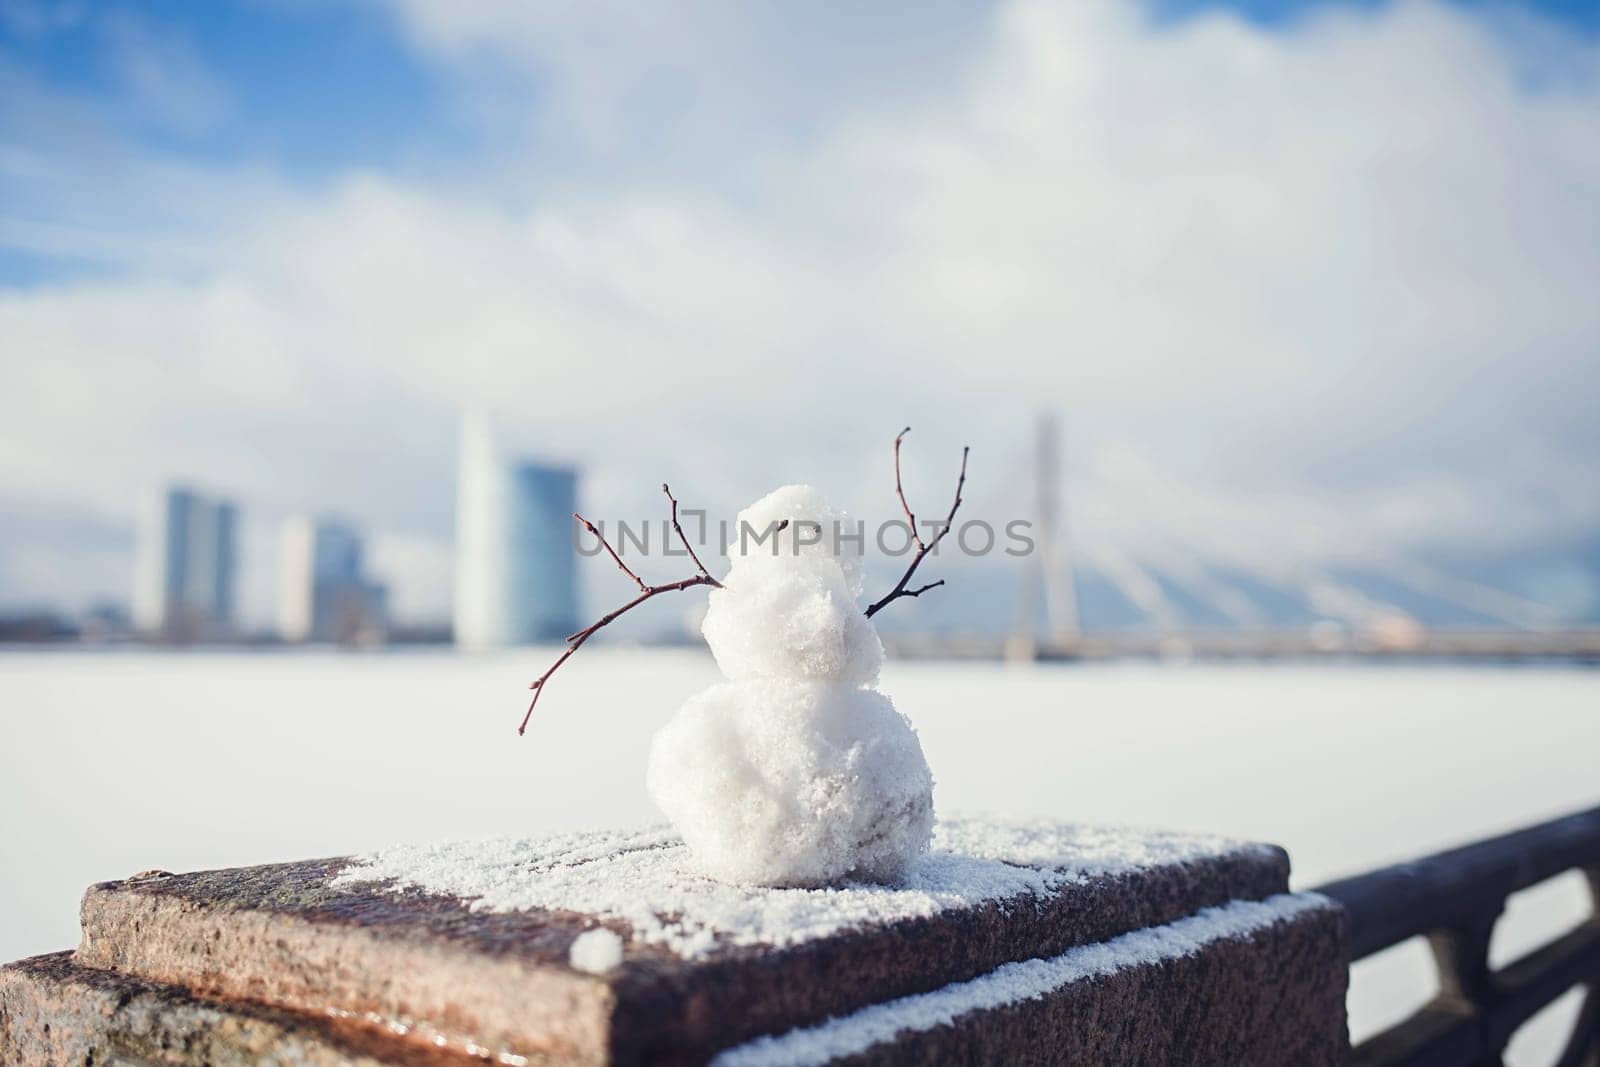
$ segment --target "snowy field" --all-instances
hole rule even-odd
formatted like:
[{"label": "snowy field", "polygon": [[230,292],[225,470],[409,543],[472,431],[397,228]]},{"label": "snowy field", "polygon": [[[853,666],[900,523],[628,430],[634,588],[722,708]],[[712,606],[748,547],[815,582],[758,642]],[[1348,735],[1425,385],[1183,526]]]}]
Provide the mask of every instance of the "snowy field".
[{"label": "snowy field", "polygon": [[[648,736],[688,695],[718,678],[710,657],[694,651],[588,648],[556,676],[525,739],[515,736],[527,681],[548,663],[547,651],[470,658],[442,652],[373,655],[0,652],[0,961],[71,946],[77,941],[77,899],[86,884],[154,867],[182,870],[351,853],[390,843],[635,823],[656,819],[642,785]],[[1600,672],[1548,669],[1248,666],[1015,667],[997,664],[889,663],[882,686],[914,720],[936,777],[939,808],[1216,832],[1284,844],[1293,856],[1297,888],[1600,803]],[[1413,943],[1358,967],[1350,1008],[1357,1037],[1404,1014],[1432,991],[1426,951]],[[1571,875],[1514,900],[1493,947],[1500,963],[1576,922],[1586,904],[1581,882]],[[1508,1061],[1547,1064],[1577,1001],[1570,995],[1517,1037]]]}]

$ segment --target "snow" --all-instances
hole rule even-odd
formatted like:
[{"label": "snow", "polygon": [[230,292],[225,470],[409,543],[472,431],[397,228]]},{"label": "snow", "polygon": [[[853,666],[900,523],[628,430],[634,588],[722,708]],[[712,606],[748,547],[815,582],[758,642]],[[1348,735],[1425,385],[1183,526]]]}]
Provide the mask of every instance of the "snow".
[{"label": "snow", "polygon": [[883,693],[831,683],[762,679],[717,685],[692,698],[655,736],[647,771],[647,788],[687,841],[700,872],[730,883],[770,886],[823,885],[849,877],[892,882],[927,845],[933,822],[930,772],[914,730]]},{"label": "snow", "polygon": [[1272,845],[1244,842],[1223,836],[1098,825],[1080,825],[1048,820],[967,816],[941,821],[936,838],[939,847],[952,852],[1014,864],[1065,871],[1081,877],[1123,874],[1132,870],[1185,863],[1208,856],[1272,850]]},{"label": "snow", "polygon": [[623,942],[620,936],[611,930],[601,927],[584,932],[575,939],[569,950],[569,962],[575,969],[597,975],[605,974],[621,964],[623,957]]},{"label": "snow", "polygon": [[[783,569],[794,559],[836,562],[841,569],[849,595],[853,597],[862,593],[865,538],[859,541],[847,540],[857,533],[857,520],[829,504],[815,488],[805,485],[788,485],[773,491],[740,512],[730,535],[729,556],[733,569]],[[777,528],[786,522],[790,525],[784,530]]]},{"label": "snow", "polygon": [[1120,970],[1193,955],[1215,942],[1240,939],[1306,912],[1334,906],[1316,893],[1278,895],[1259,902],[1239,901],[1208,909],[1168,925],[1135,931],[1102,943],[1077,947],[1057,957],[1005,964],[984,976],[929,992],[874,1005],[818,1025],[758,1039],[725,1051],[712,1061],[714,1067],[808,1067],[863,1053],[903,1032],[924,1031],[949,1024],[968,1014],[1043,997],[1083,979],[1113,974]]},{"label": "snow", "polygon": [[645,780],[656,803],[683,835],[699,872],[731,883],[773,886],[821,886],[848,879],[894,882],[927,847],[933,823],[933,779],[915,731],[885,695],[874,689],[882,662],[882,644],[858,603],[861,558],[838,535],[850,521],[809,486],[786,486],[741,512],[741,526],[775,535],[766,552],[747,541],[731,556],[729,574],[711,595],[703,629],[717,663],[731,681],[691,697],[653,740]]},{"label": "snow", "polygon": [[711,590],[702,631],[723,674],[734,680],[762,677],[806,678],[835,681],[854,686],[868,686],[877,683],[883,657],[882,646],[871,622],[846,588],[839,567],[826,560],[819,564],[791,559],[784,565],[771,565],[758,569],[745,565],[735,567],[724,579],[724,588]]},{"label": "snow", "polygon": [[[443,650],[396,650],[379,654],[0,650],[0,961],[61,949],[79,941],[78,906],[85,885],[155,867],[181,871],[363,852],[389,841],[546,834],[592,825],[633,826],[658,818],[641,775],[651,736],[684,697],[719,680],[716,666],[702,649],[645,649],[593,643],[566,665],[525,738],[515,736],[529,682],[557,651],[532,648],[470,657]],[[1515,828],[1599,803],[1592,754],[1600,749],[1600,671],[1541,667],[1265,664],[1010,664],[889,660],[882,685],[916,720],[920,741],[939,776],[938,807],[1051,816],[1092,823],[1162,826],[1278,843],[1290,848],[1298,888]],[[1350,1005],[1358,1038],[1420,1004],[1436,989],[1427,947],[1412,943],[1354,968]],[[1590,905],[1581,879],[1568,879],[1556,898],[1509,908],[1495,932],[1496,949],[1514,955],[1538,946],[1549,922],[1579,923]],[[1554,1062],[1577,1005],[1565,1003],[1518,1034],[1506,1059],[1512,1066]]]},{"label": "snow", "polygon": [[634,940],[666,946],[685,959],[706,958],[722,945],[795,945],[859,925],[934,915],[944,910],[1045,893],[1055,887],[1142,866],[1174,864],[1255,847],[1212,835],[1188,835],[972,817],[941,821],[932,851],[912,862],[900,884],[855,883],[824,889],[741,887],[700,876],[685,846],[666,828],[398,846],[366,856],[331,883],[346,888],[375,884],[394,892],[412,888],[469,901],[474,908],[498,912],[543,908],[573,911],[630,924]]}]

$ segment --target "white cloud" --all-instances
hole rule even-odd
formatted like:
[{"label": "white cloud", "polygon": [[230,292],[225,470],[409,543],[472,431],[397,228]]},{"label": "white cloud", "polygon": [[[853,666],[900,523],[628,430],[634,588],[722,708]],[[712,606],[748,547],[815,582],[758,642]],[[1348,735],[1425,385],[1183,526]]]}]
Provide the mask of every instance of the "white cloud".
[{"label": "white cloud", "polygon": [[[0,345],[7,354],[0,408],[0,487],[119,504],[129,483],[186,471],[279,510],[338,506],[413,546],[393,561],[437,559],[449,531],[450,417],[460,403],[486,404],[527,424],[548,447],[592,464],[587,507],[651,509],[659,480],[725,510],[784,480],[817,479],[859,510],[890,509],[883,487],[883,440],[907,420],[916,425],[915,471],[942,498],[945,458],[959,438],[975,444],[975,505],[1005,512],[1026,500],[1026,421],[1039,406],[1062,410],[1077,450],[1071,496],[1077,526],[1140,565],[1178,551],[1309,578],[1322,563],[1554,543],[1600,530],[1595,350],[1600,320],[1600,48],[1562,36],[1562,82],[1529,91],[1525,55],[1483,18],[1453,6],[1413,0],[1372,12],[1330,12],[1278,33],[1216,15],[1163,27],[1110,0],[1019,0],[999,8],[985,32],[904,83],[851,66],[849,95],[794,79],[816,65],[783,57],[786,35],[727,12],[694,12],[618,35],[598,13],[552,23],[513,6],[410,5],[406,23],[439,62],[521,69],[545,89],[528,100],[529,120],[548,129],[487,184],[518,195],[488,198],[446,183],[354,174],[325,192],[253,196],[249,222],[205,220],[205,266],[177,276],[163,263],[115,280],[31,289],[0,296]],[[804,137],[763,137],[751,125],[769,104],[776,123],[795,114]],[[681,133],[695,161],[640,150]],[[665,78],[678,107],[650,95]]]}]

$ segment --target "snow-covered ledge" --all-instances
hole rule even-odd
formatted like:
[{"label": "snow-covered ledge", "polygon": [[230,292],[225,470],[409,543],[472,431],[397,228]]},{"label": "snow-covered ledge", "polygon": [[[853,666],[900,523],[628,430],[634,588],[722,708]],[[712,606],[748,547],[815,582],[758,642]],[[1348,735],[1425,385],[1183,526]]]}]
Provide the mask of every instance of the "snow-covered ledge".
[{"label": "snow-covered ledge", "polygon": [[207,1050],[197,1062],[225,1062],[228,1041],[249,1041],[240,1062],[275,1055],[282,1063],[778,1063],[980,1061],[1336,1063],[1346,1055],[1343,913],[1319,896],[1287,893],[1288,857],[1278,848],[1215,838],[958,818],[941,823],[933,847],[896,886],[852,885],[828,889],[742,889],[694,876],[678,839],[661,829],[390,849],[369,856],[184,875],[151,874],[91,887],[83,900],[83,942],[75,956],[42,957],[0,970],[0,1061],[82,1063],[89,1052],[171,1058],[175,1048]]}]

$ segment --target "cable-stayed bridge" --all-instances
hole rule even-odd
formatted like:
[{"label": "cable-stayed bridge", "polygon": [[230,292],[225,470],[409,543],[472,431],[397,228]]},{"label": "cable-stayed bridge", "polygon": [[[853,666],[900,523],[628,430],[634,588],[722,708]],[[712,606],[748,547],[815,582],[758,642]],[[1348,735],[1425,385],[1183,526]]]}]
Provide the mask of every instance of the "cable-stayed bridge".
[{"label": "cable-stayed bridge", "polygon": [[[1027,500],[1026,512],[1033,522],[1036,550],[1019,560],[1015,618],[1009,635],[1003,640],[990,636],[885,635],[890,649],[904,655],[1060,660],[1136,657],[1259,659],[1269,658],[1386,657],[1511,660],[1550,659],[1600,662],[1600,628],[1570,625],[1550,607],[1391,553],[1367,554],[1366,563],[1382,558],[1378,573],[1392,589],[1456,610],[1469,624],[1430,628],[1388,597],[1350,580],[1332,565],[1258,551],[1260,544],[1212,546],[1210,551],[1182,542],[1170,528],[1183,522],[1149,523],[1152,528],[1133,545],[1102,535],[1063,506],[1060,429],[1054,416],[1038,418],[1028,459],[1000,467],[1028,475],[1029,484],[999,487],[1005,497]],[[1079,598],[1084,576],[1109,586],[1142,617],[1137,625],[1104,628],[1084,627]],[[1303,623],[1290,623],[1262,606],[1257,591],[1264,589],[1302,604]]]}]

